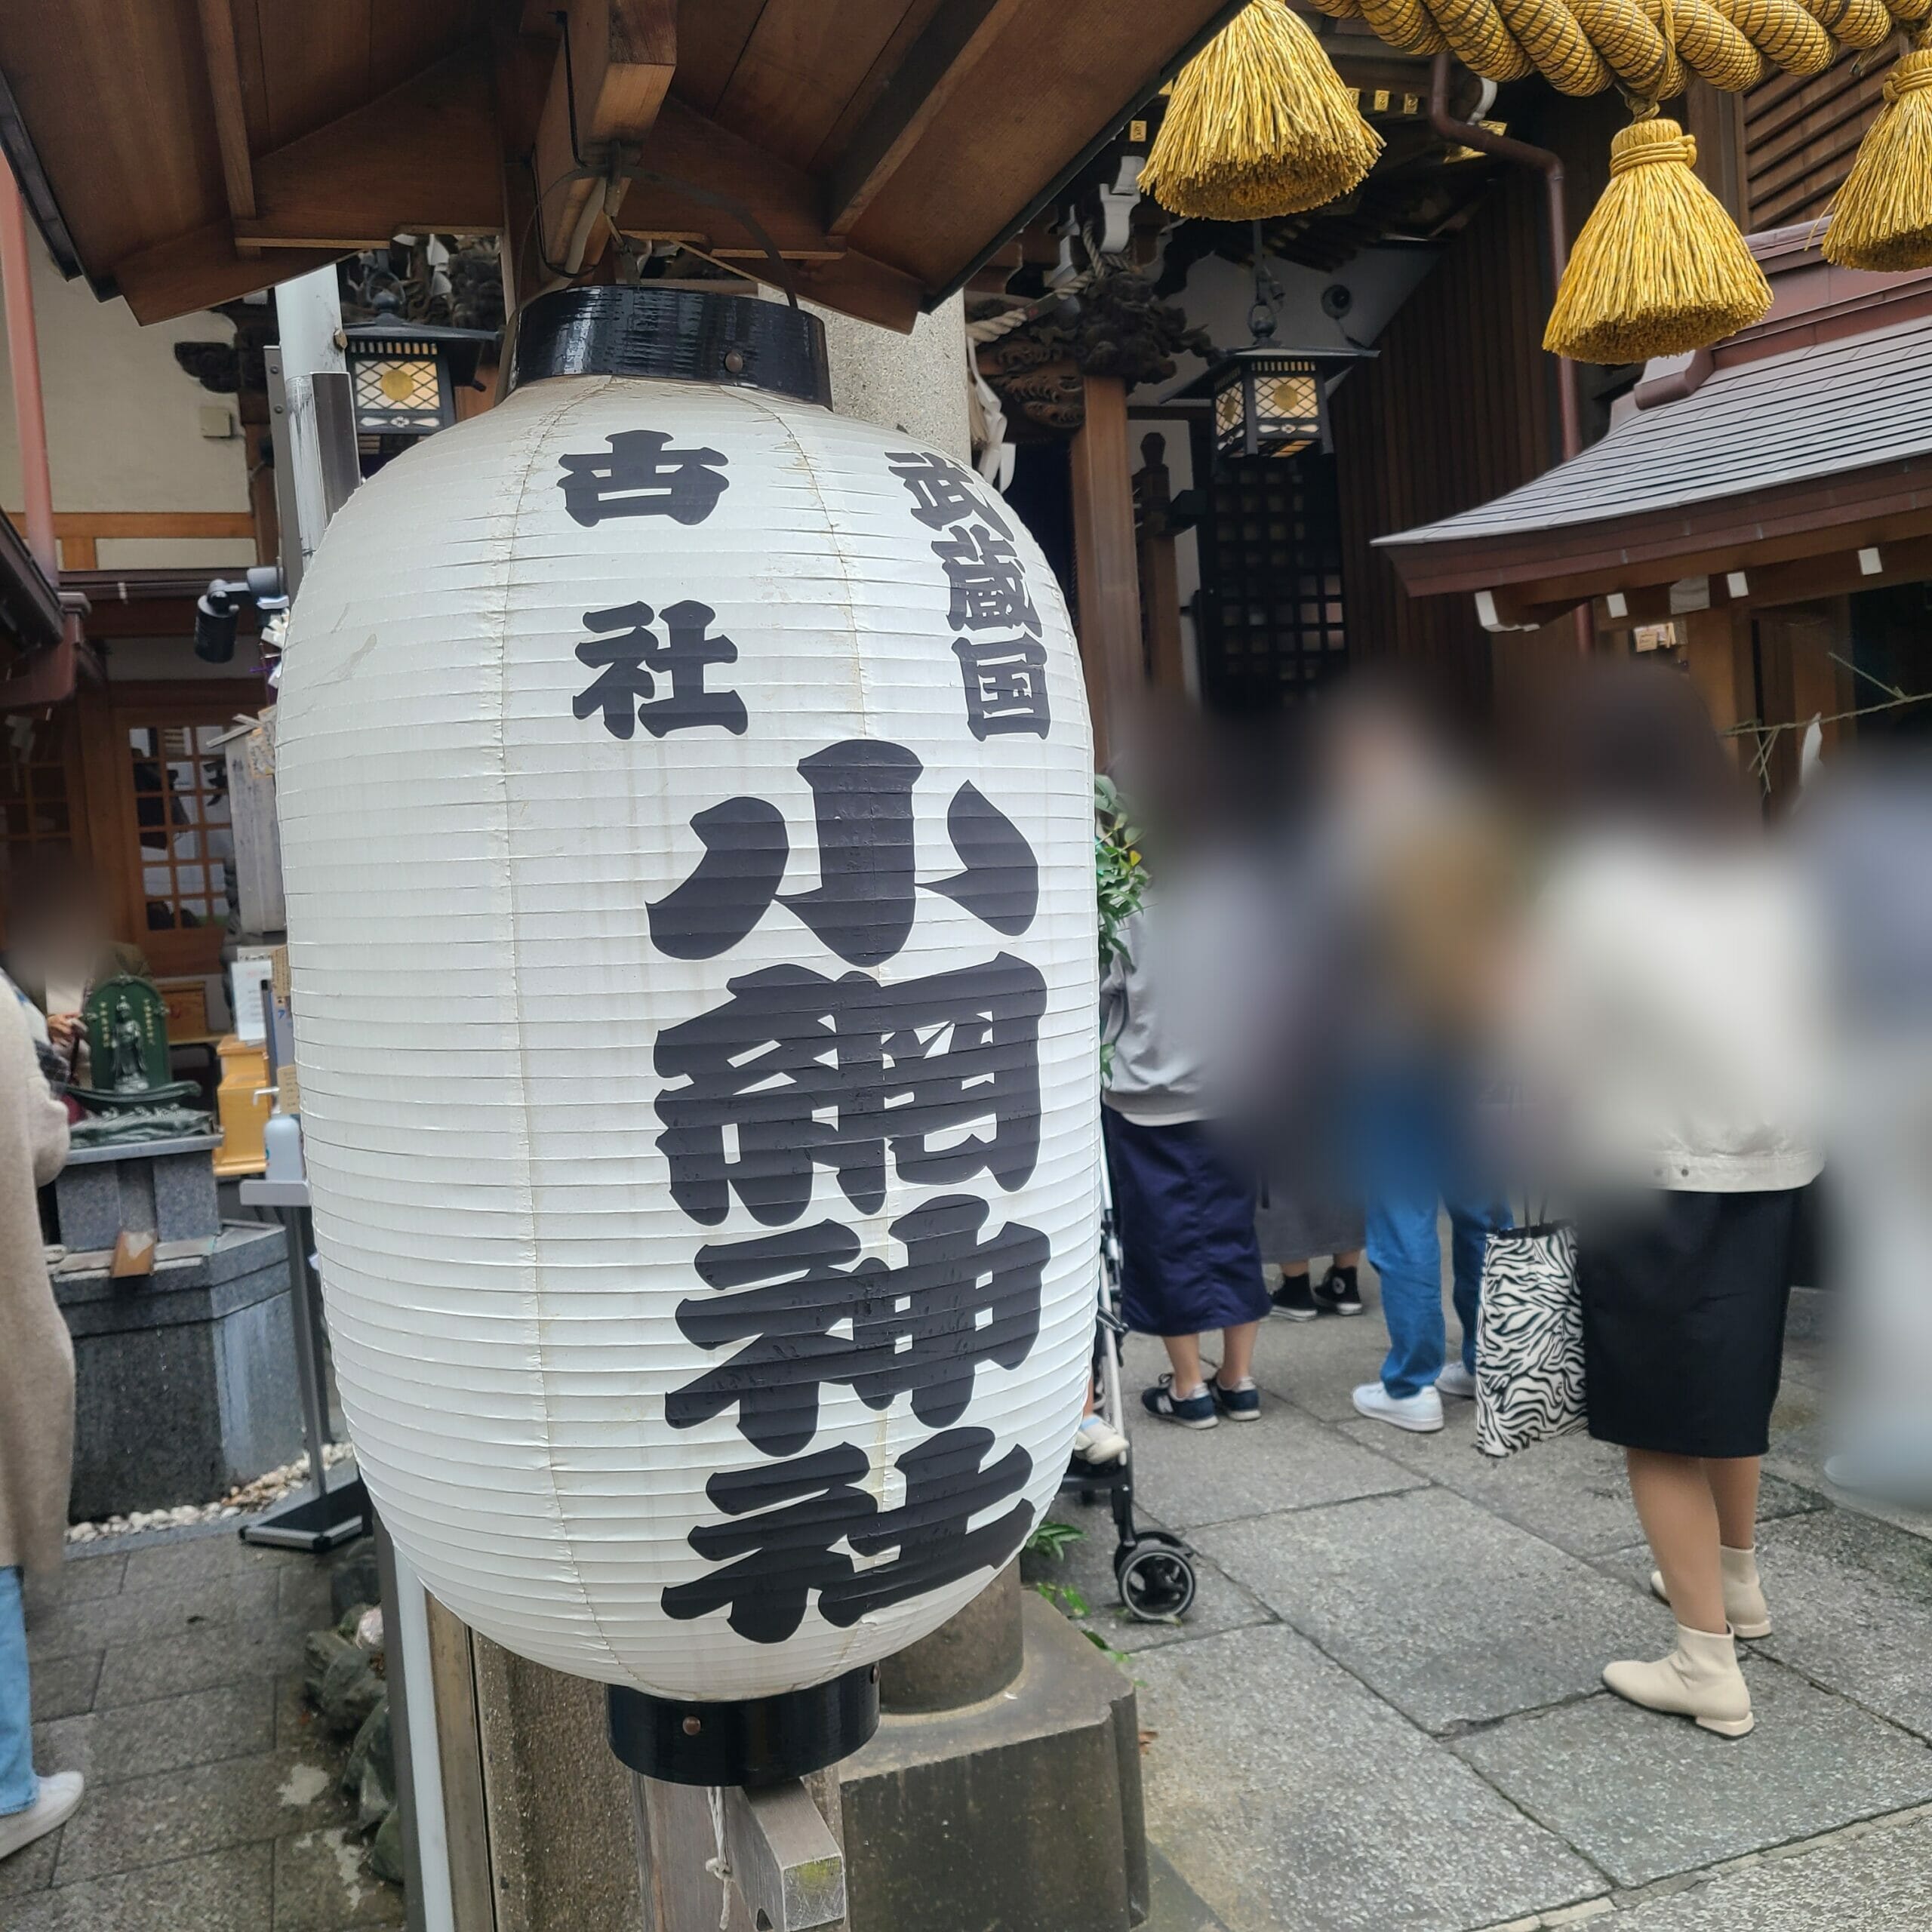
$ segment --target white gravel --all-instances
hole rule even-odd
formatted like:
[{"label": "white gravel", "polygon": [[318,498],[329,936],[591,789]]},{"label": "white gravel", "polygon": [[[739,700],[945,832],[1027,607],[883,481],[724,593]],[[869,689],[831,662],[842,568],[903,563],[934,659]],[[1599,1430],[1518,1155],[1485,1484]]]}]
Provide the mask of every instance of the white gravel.
[{"label": "white gravel", "polygon": [[[213,1502],[129,1512],[96,1521],[70,1524],[66,1534],[68,1543],[76,1544],[145,1530],[183,1527],[251,1514],[271,1506],[309,1481],[309,1459],[306,1452],[291,1463],[262,1475]],[[353,1460],[353,1451],[348,1444],[328,1444],[324,1449],[325,1466],[332,1469]]]}]

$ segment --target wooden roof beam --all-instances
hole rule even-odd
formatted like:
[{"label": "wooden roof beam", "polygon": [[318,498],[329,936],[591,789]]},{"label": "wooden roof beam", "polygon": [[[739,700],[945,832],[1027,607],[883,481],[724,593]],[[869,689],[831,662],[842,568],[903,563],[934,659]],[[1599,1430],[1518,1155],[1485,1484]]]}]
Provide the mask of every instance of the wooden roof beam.
[{"label": "wooden roof beam", "polygon": [[398,232],[430,230],[462,235],[495,232],[502,219],[494,98],[485,48],[463,49],[376,100],[291,143],[257,158],[254,169],[258,214],[233,223],[236,243],[262,248],[350,251],[385,246]]},{"label": "wooden roof beam", "polygon": [[736,209],[750,212],[795,272],[801,294],[900,331],[910,331],[922,305],[922,291],[909,274],[850,248],[843,236],[830,233],[821,218],[821,184],[817,179],[731,132],[675,97],[664,101],[641,165],[666,177],[666,182],[638,185],[617,223],[627,235],[677,242],[768,282],[774,278],[764,246]]},{"label": "wooden roof beam", "polygon": [[172,318],[303,274],[356,249],[385,245],[397,232],[497,232],[503,219],[494,111],[485,50],[479,46],[453,55],[378,99],[292,143],[255,158],[251,168],[257,213],[252,217],[215,221],[158,242],[113,264],[112,285],[143,323]]},{"label": "wooden roof beam", "polygon": [[209,83],[227,202],[231,217],[238,220],[252,220],[258,212],[242,88],[242,81],[230,0],[198,0],[205,60]]},{"label": "wooden roof beam", "polygon": [[[654,126],[668,93],[676,61],[676,0],[571,0],[555,10],[563,14],[562,31],[534,137],[531,165],[540,193],[540,248],[530,248],[525,296],[568,278],[594,257],[596,229],[606,205],[603,189],[596,180],[565,179],[584,165],[595,167],[617,146],[641,147]],[[612,209],[624,198],[620,183],[608,198]]]},{"label": "wooden roof beam", "polygon": [[826,229],[835,235],[849,232],[945,104],[955,88],[991,47],[1021,4],[1021,0],[949,0],[937,9],[858,127],[827,180]]}]

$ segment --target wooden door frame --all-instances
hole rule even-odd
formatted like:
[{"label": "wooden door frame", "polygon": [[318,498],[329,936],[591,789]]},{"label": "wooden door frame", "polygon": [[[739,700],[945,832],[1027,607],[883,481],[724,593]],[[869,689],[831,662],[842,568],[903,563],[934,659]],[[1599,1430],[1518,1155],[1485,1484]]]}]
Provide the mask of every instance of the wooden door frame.
[{"label": "wooden door frame", "polygon": [[83,761],[87,783],[89,853],[109,894],[125,939],[145,952],[155,974],[163,977],[218,971],[222,939],[208,945],[183,946],[178,933],[147,928],[143,866],[128,841],[138,836],[137,801],[125,743],[128,730],[145,725],[168,727],[226,723],[238,712],[258,712],[265,700],[264,687],[254,678],[209,678],[176,681],[144,681],[93,688],[80,694]]}]

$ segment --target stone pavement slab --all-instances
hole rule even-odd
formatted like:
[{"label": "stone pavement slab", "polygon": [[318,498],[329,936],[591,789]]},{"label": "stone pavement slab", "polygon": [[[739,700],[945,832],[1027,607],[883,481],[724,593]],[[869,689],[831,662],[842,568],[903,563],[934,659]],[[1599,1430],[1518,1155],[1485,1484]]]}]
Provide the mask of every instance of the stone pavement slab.
[{"label": "stone pavement slab", "polygon": [[275,1614],[279,1579],[270,1573],[223,1575],[202,1580],[60,1602],[29,1620],[29,1655],[33,1662],[142,1641],[172,1641],[203,1626],[257,1621]]},{"label": "stone pavement slab", "polygon": [[1435,1732],[1594,1692],[1605,1660],[1644,1650],[1663,1616],[1580,1561],[1443,1489],[1428,1489],[1221,1526],[1200,1533],[1200,1546],[1232,1576],[1414,1721]]},{"label": "stone pavement slab", "polygon": [[35,1720],[61,1718],[91,1709],[102,1671],[104,1651],[92,1651],[35,1663],[31,1676],[31,1706]]},{"label": "stone pavement slab", "polygon": [[1526,1812],[1550,1826],[1624,1886],[1635,1886],[1932,1798],[1932,1752],[1921,1741],[1814,1686],[1774,1662],[1754,1657],[1746,1660],[1758,1726],[1743,1740],[1724,1740],[1684,1720],[1644,1711],[1606,1693],[1549,1711],[1512,1718],[1455,1740],[1452,1748]]},{"label": "stone pavement slab", "polygon": [[1247,1423],[1223,1423],[1212,1432],[1196,1432],[1147,1418],[1133,1432],[1136,1494],[1161,1520],[1186,1534],[1209,1524],[1417,1487],[1424,1479],[1393,1461],[1349,1441],[1294,1407],[1265,1398],[1260,1420]]},{"label": "stone pavement slab", "polygon": [[[1758,1543],[1774,1622],[1773,1636],[1752,1644],[1753,1651],[1781,1660],[1811,1679],[1932,1741],[1932,1543],[1878,1519],[1844,1510],[1829,1509],[1761,1525]],[[1646,1546],[1637,1545],[1595,1558],[1600,1569],[1644,1590],[1654,1562]]]},{"label": "stone pavement slab", "polygon": [[109,1873],[138,1869],[182,1857],[349,1823],[348,1807],[335,1790],[340,1761],[300,1749],[260,1753],[95,1787],[62,1829],[56,1887]]},{"label": "stone pavement slab", "polygon": [[1760,1532],[1761,1567],[1770,1578],[1774,1632],[1761,1648],[1826,1687],[1932,1740],[1932,1544],[1869,1518],[1836,1511],[1765,1525]]},{"label": "stone pavement slab", "polygon": [[[1453,1400],[1446,1404],[1447,1426],[1437,1435],[1412,1435],[1361,1417],[1341,1426],[1341,1433],[1577,1556],[1592,1557],[1627,1546],[1641,1535],[1624,1469],[1623,1451],[1580,1432],[1539,1443],[1500,1460],[1483,1454],[1475,1445],[1475,1404]],[[1815,1494],[1772,1478],[1763,1486],[1761,1520],[1818,1509],[1823,1502]]]},{"label": "stone pavement slab", "polygon": [[1932,1818],[1921,1817],[1908,1823],[1878,1826],[1861,1835],[1786,1857],[1759,1860],[1673,1896],[1642,1902],[1607,1924],[1617,1932],[1921,1932],[1932,1922]]},{"label": "stone pavement slab", "polygon": [[266,1932],[272,1909],[272,1853],[263,1843],[178,1859],[140,1871],[54,1888],[8,1902],[5,1919],[7,1932]]},{"label": "stone pavement slab", "polygon": [[[268,1678],[252,1678],[186,1694],[91,1712],[35,1726],[37,1760],[44,1769],[78,1768],[85,1771],[92,1789],[128,1779],[267,1751],[274,1744],[275,1684]],[[65,1729],[83,1741],[83,1761],[70,1765],[57,1764],[39,1746],[53,1743],[51,1734]]]},{"label": "stone pavement slab", "polygon": [[102,1663],[94,1703],[97,1709],[141,1702],[253,1678],[273,1678],[300,1658],[312,1619],[275,1615],[238,1624],[205,1623],[194,1626],[174,1638],[109,1645]]},{"label": "stone pavement slab", "polygon": [[274,1932],[349,1932],[349,1928],[401,1927],[406,1920],[401,1890],[377,1878],[368,1870],[362,1841],[354,1830],[338,1827],[315,1829],[278,1840],[274,1845]]},{"label": "stone pavement slab", "polygon": [[1192,1890],[1232,1932],[1458,1932],[1604,1891],[1606,1881],[1552,1835],[1521,1815],[1440,1744],[1426,1737],[1294,1632],[1275,1625],[1234,1632],[1148,1651],[1134,1660],[1143,1724],[1157,1733],[1143,1758],[1149,1833]]},{"label": "stone pavement slab", "polygon": [[1227,1932],[1222,1922],[1192,1890],[1157,1847],[1149,1846],[1149,1909],[1141,1932]]},{"label": "stone pavement slab", "polygon": [[[1023,1580],[1072,1586],[1088,1606],[1088,1615],[1075,1620],[1100,1635],[1110,1648],[1126,1653],[1274,1620],[1265,1605],[1204,1555],[1196,1552],[1197,1598],[1184,1620],[1176,1623],[1146,1623],[1133,1617],[1121,1607],[1112,1569],[1116,1534],[1104,1503],[1091,1510],[1064,1496],[1057,1500],[1051,1513],[1056,1519],[1074,1523],[1087,1532],[1060,1561],[1030,1555],[1022,1558]],[[1161,1527],[1144,1509],[1137,1512],[1137,1524],[1143,1529]]]}]

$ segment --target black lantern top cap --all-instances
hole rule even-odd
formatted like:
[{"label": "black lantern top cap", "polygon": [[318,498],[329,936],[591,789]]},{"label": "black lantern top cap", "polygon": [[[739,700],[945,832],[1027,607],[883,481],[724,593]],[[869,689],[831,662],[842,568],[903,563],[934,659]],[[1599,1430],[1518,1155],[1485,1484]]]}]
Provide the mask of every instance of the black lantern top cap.
[{"label": "black lantern top cap", "polygon": [[558,376],[594,374],[661,378],[762,389],[829,407],[830,389],[823,324],[805,311],[758,298],[687,287],[602,285],[558,290],[537,298],[521,311],[515,323],[510,387]]}]

